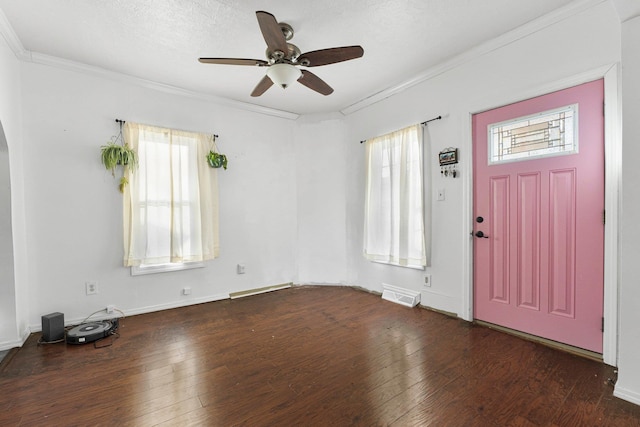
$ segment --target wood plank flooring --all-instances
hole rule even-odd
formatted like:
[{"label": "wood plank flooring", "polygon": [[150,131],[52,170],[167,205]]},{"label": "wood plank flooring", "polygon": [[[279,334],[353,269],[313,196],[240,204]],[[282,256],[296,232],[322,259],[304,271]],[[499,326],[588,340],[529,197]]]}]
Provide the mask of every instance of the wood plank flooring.
[{"label": "wood plank flooring", "polygon": [[631,426],[640,425],[640,407],[611,396],[615,373],[612,367],[424,309],[412,309],[385,301],[373,294],[344,287],[298,287],[235,300],[222,301],[125,318],[119,337],[110,347],[97,349],[92,345],[35,345],[41,334],[33,334],[21,349],[10,354],[0,365],[0,426],[330,426]]}]

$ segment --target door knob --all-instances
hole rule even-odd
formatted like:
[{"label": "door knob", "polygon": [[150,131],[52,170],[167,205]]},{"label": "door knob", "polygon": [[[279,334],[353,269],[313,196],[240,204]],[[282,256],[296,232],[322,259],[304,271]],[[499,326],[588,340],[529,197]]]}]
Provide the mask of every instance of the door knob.
[{"label": "door knob", "polygon": [[481,231],[477,231],[475,234],[476,237],[481,238],[488,238],[490,237],[486,235]]}]

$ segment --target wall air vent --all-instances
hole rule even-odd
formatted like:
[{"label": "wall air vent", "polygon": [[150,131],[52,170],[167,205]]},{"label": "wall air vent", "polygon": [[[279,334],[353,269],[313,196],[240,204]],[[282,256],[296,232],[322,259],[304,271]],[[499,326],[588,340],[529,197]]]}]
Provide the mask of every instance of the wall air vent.
[{"label": "wall air vent", "polygon": [[383,283],[383,288],[382,299],[406,306],[411,307],[415,307],[420,301],[420,292],[412,290],[406,289]]}]

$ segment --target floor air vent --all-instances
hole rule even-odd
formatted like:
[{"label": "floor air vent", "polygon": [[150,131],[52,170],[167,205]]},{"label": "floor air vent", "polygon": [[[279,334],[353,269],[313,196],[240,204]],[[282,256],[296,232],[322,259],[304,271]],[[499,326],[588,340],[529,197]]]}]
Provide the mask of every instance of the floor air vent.
[{"label": "floor air vent", "polygon": [[401,288],[383,283],[383,288],[382,299],[400,304],[405,306],[412,307],[416,306],[420,301],[420,293],[412,290]]}]

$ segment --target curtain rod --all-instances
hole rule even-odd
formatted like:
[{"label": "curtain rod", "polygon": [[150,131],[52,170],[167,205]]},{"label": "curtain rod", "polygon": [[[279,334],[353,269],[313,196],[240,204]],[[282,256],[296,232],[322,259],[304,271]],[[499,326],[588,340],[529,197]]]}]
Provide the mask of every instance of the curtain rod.
[{"label": "curtain rod", "polygon": [[[122,126],[123,125],[127,122],[126,121],[119,119],[116,118],[115,121],[116,122]],[[219,135],[215,134],[212,134],[214,138],[219,138]]]},{"label": "curtain rod", "polygon": [[422,124],[420,125],[426,125],[428,123],[433,121],[442,119],[442,117],[440,114],[439,116],[425,121],[420,123]]},{"label": "curtain rod", "polygon": [[[425,121],[420,123],[423,126],[427,125],[428,123],[433,121],[442,119],[442,117],[440,114],[439,116]],[[367,140],[361,140],[360,142],[361,144],[365,142]]]}]

